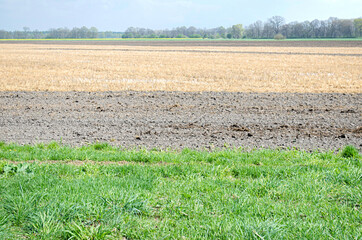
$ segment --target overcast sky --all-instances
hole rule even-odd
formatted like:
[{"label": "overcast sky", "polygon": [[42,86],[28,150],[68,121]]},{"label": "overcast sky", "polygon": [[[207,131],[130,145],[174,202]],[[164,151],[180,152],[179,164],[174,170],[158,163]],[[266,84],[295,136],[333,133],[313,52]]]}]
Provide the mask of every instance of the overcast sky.
[{"label": "overcast sky", "polygon": [[25,26],[33,30],[47,30],[51,28],[66,27],[71,28],[85,26],[89,27],[94,26],[103,31],[107,30],[122,31],[131,26],[158,29],[172,28],[180,26],[193,26],[203,28],[210,28],[220,26],[228,27],[234,24],[240,23],[247,25],[259,20],[265,21],[270,17],[277,15],[285,17],[287,22],[319,19],[324,20],[332,16],[340,18],[353,18],[362,17],[362,0],[240,0],[115,0],[0,0],[0,29],[7,30],[21,30]]}]

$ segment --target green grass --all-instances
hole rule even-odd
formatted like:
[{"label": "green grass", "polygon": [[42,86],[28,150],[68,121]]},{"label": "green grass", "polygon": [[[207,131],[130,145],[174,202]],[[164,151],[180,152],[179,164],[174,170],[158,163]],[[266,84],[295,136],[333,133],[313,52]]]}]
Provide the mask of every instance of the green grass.
[{"label": "green grass", "polygon": [[213,39],[193,38],[96,38],[92,39],[0,39],[0,43],[2,41],[362,41],[362,38],[313,38],[291,39],[278,40],[272,39]]},{"label": "green grass", "polygon": [[342,150],[341,155],[342,157],[349,158],[357,158],[359,155],[359,151],[353,146],[349,145],[347,146]]},{"label": "green grass", "polygon": [[[105,143],[101,143],[75,148],[61,145],[57,143],[19,146],[0,142],[0,214],[0,239],[189,239],[362,239],[362,160],[360,154],[344,155],[342,151],[338,153],[317,151],[312,153],[294,150],[276,150],[260,149],[247,152],[241,149],[223,149],[212,152],[187,150],[180,151],[140,150],[130,150],[113,147]],[[101,164],[106,161],[128,161],[130,164]],[[91,160],[82,165],[73,165],[70,160]],[[45,160],[56,160],[56,163],[41,164]]]}]

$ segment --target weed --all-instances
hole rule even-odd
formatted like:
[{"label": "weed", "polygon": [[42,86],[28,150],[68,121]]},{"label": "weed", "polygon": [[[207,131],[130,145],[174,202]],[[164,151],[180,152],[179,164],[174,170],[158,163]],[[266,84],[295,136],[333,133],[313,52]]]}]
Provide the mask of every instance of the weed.
[{"label": "weed", "polygon": [[21,185],[20,186],[20,194],[14,198],[14,197],[9,196],[5,196],[3,200],[3,207],[4,209],[12,220],[13,224],[17,226],[20,226],[28,221],[32,213],[35,212],[35,209],[38,203],[41,199],[41,195],[37,194],[32,195],[34,196],[29,196],[23,192]]},{"label": "weed", "polygon": [[60,146],[58,142],[53,141],[51,142],[46,146],[48,150],[49,149],[54,149],[52,150],[57,149],[60,147]]},{"label": "weed", "polygon": [[3,215],[3,217],[0,211],[0,239],[10,239],[9,235],[8,237],[7,234],[8,224],[10,221],[9,216]]},{"label": "weed", "polygon": [[72,223],[67,224],[66,230],[64,232],[65,238],[68,239],[90,240],[99,240],[108,239],[112,233],[110,229],[104,228],[101,224],[93,226],[93,225],[89,226],[85,226],[84,224],[74,222],[70,222]]},{"label": "weed", "polygon": [[357,158],[359,155],[359,151],[353,146],[349,145],[347,146],[342,150],[341,155],[342,157],[347,158]]},{"label": "weed", "polygon": [[4,172],[4,168],[7,164],[8,163],[4,161],[0,161],[0,174],[3,174]]},{"label": "weed", "polygon": [[37,238],[38,239],[53,239],[59,235],[59,230],[60,232],[61,227],[60,223],[57,221],[55,215],[48,210],[48,211],[41,212],[37,212],[32,216],[30,217],[29,222],[28,230],[30,234],[34,234]]},{"label": "weed", "polygon": [[135,215],[142,215],[147,214],[146,200],[145,202],[144,200],[137,198],[139,197],[135,197],[128,200],[127,201],[124,205],[123,208],[125,211]]},{"label": "weed", "polygon": [[[7,175],[11,175],[20,174],[30,174],[32,171],[29,165],[25,163],[26,164],[19,163],[21,164],[15,165],[17,164],[5,164],[2,168],[2,172]],[[1,174],[1,170],[0,168],[0,172]]]},{"label": "weed", "polygon": [[0,216],[0,233],[3,229],[4,231],[5,226],[9,221],[9,216],[2,215],[4,216]]},{"label": "weed", "polygon": [[96,150],[103,150],[109,147],[110,145],[107,143],[95,143],[94,145],[93,143],[93,148]]}]

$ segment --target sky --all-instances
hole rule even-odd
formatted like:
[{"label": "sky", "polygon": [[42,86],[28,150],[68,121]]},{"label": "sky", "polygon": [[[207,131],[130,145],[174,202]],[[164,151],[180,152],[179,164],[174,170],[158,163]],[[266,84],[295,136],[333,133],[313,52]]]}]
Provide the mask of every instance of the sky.
[{"label": "sky", "polygon": [[51,28],[67,27],[71,28],[84,26],[89,27],[93,26],[102,31],[124,31],[130,26],[157,29],[170,29],[181,26],[194,26],[200,28],[211,28],[221,26],[227,27],[240,23],[246,26],[258,20],[264,21],[273,16],[283,16],[287,22],[319,19],[324,21],[330,17],[347,18],[355,18],[362,17],[362,0],[240,0],[224,0],[220,1],[214,0],[0,0],[0,30],[21,30],[26,26],[33,30],[47,30]]}]

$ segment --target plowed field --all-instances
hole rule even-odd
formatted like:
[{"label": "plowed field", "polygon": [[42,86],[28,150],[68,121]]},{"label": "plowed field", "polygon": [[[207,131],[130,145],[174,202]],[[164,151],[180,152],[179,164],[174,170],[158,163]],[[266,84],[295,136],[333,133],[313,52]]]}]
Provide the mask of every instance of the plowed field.
[{"label": "plowed field", "polygon": [[270,42],[220,42],[216,41],[182,42],[129,42],[83,41],[43,42],[1,42],[0,50],[0,141],[23,143],[46,142],[62,139],[63,143],[79,145],[89,142],[104,141],[127,147],[193,148],[238,147],[297,147],[309,150],[320,149],[337,149],[349,143],[361,148],[362,41]]}]

